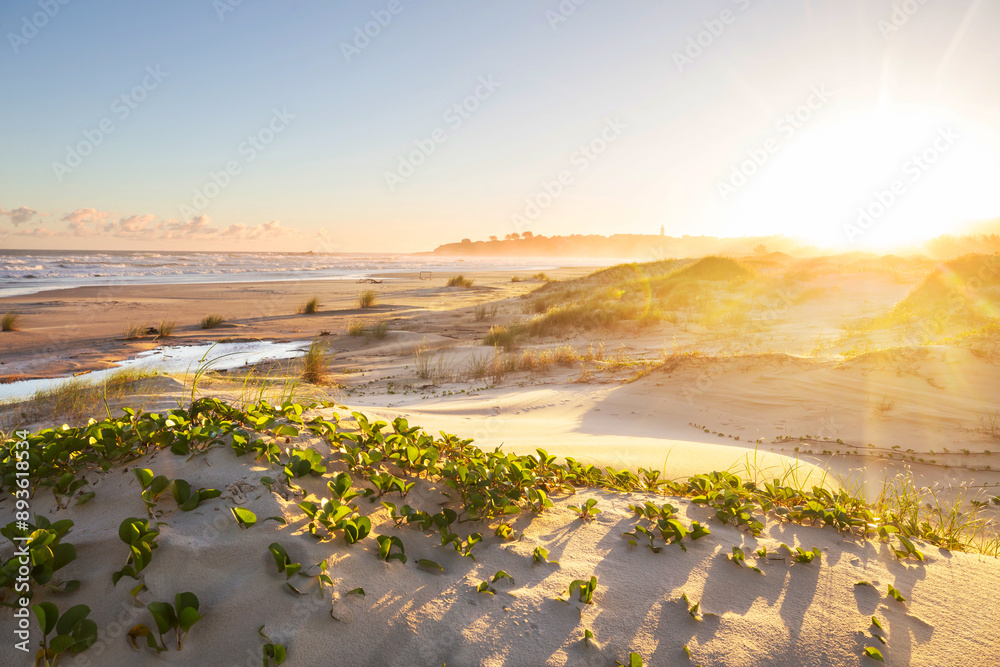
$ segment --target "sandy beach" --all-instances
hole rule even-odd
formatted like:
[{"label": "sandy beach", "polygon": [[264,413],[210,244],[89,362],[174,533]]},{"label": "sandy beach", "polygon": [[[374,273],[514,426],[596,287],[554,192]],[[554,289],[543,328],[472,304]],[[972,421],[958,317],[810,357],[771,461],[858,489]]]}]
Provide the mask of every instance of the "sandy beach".
[{"label": "sandy beach", "polygon": [[[890,665],[993,665],[1000,611],[989,599],[1000,578],[995,550],[996,510],[988,500],[1000,493],[999,446],[988,426],[1000,389],[996,337],[975,335],[900,347],[900,331],[853,330],[850,323],[888,311],[927,282],[936,263],[872,270],[844,259],[747,262],[753,273],[737,280],[701,282],[724,302],[738,294],[755,294],[750,311],[718,322],[697,302],[651,324],[625,321],[597,328],[570,326],[552,335],[525,335],[507,352],[482,343],[492,330],[538,319],[533,302],[595,280],[588,269],[563,269],[538,279],[501,272],[468,273],[472,287],[446,287],[447,276],[386,275],[379,284],[327,281],[74,289],[2,300],[1,308],[22,314],[20,330],[0,336],[5,379],[52,378],[92,371],[150,349],[232,340],[328,343],[329,375],[320,385],[301,381],[301,360],[267,362],[199,377],[198,396],[217,396],[238,403],[291,390],[298,402],[329,401],[307,413],[350,422],[352,412],[471,439],[484,451],[553,455],[612,470],[659,470],[671,481],[726,470],[760,484],[778,477],[802,489],[817,485],[874,499],[893,483],[934,490],[923,501],[974,510],[979,547],[948,550],[914,539],[923,560],[897,558],[889,541],[767,518],[759,536],[718,522],[709,509],[681,496],[582,488],[573,494],[554,492],[552,509],[513,517],[514,537],[495,536],[496,521],[462,526],[485,536],[472,559],[443,551],[436,535],[394,523],[383,505],[360,499],[358,511],[372,520],[372,535],[400,536],[409,562],[382,562],[375,540],[315,542],[297,503],[326,496],[322,480],[349,469],[339,449],[323,438],[299,438],[291,447],[315,449],[327,466],[325,477],[278,490],[261,482],[279,470],[217,448],[190,461],[161,450],[128,464],[224,493],[191,513],[167,509],[146,590],[133,598],[109,576],[121,564],[98,555],[123,551],[114,530],[123,517],[143,514],[136,479],[129,473],[88,474],[94,501],[64,510],[39,493],[36,512],[54,520],[71,517],[78,557],[64,573],[87,583],[67,601],[87,601],[103,631],[97,645],[67,664],[121,664],[132,651],[119,628],[144,622],[149,595],[195,589],[207,611],[182,651],[160,654],[167,664],[257,664],[256,627],[288,648],[289,664],[312,665],[335,653],[338,664],[605,665],[636,652],[650,664],[684,664],[727,665],[858,664],[874,614],[885,627],[879,647]],[[621,536],[638,525],[629,504],[675,504],[681,523],[702,522],[712,535],[656,553]],[[163,412],[186,402],[192,374],[138,378],[110,404]],[[284,590],[266,549],[277,540],[302,565],[327,561],[332,584],[299,596]],[[6,406],[5,428],[38,429],[85,417],[49,414],[46,399]],[[448,488],[417,476],[406,503],[429,510],[446,505]],[[596,605],[556,601],[571,581],[597,575]],[[242,531],[226,508],[236,506],[283,519]],[[177,321],[170,336],[124,340],[127,325],[155,326],[165,319]],[[602,513],[587,522],[569,508],[592,498]],[[811,563],[797,563],[781,544],[822,554]],[[511,575],[483,594],[475,587],[500,569]],[[226,320],[219,328],[202,329],[198,321],[211,312]],[[321,302],[316,315],[295,312],[312,296]],[[359,292],[376,291],[376,305],[358,307]],[[737,546],[759,573],[730,559]],[[444,573],[414,565],[420,557],[437,561]],[[502,371],[483,367],[499,358],[517,360]],[[538,545],[559,565],[533,562]],[[700,603],[701,614],[689,614],[681,595]],[[889,583],[908,601],[885,598]],[[645,279],[654,304],[657,277]],[[372,486],[353,471],[356,488]],[[687,259],[669,271],[700,265]]]}]

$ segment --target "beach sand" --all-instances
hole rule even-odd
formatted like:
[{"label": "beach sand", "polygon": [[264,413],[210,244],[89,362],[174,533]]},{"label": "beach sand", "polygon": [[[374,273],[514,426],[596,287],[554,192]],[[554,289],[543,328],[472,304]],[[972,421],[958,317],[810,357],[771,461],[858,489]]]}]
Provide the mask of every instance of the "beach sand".
[{"label": "beach sand", "polygon": [[[555,509],[511,521],[521,538],[505,542],[484,524],[463,524],[459,532],[483,532],[474,561],[442,548],[436,535],[394,526],[380,504],[357,503],[373,522],[373,533],[401,536],[409,563],[380,562],[375,541],[318,543],[306,533],[298,498],[269,493],[259,478],[279,472],[220,448],[189,461],[163,451],[130,464],[227,492],[192,512],[168,512],[140,602],[172,599],[175,592],[196,591],[204,613],[181,652],[133,654],[122,633],[150,615],[110,578],[127,554],[115,531],[124,517],[144,515],[136,479],[119,471],[91,477],[97,497],[86,505],[58,511],[47,492],[36,495],[35,512],[76,522],[68,537],[80,554],[64,573],[85,583],[77,593],[52,599],[63,605],[87,603],[101,631],[98,645],[61,665],[175,664],[260,665],[258,629],[289,648],[289,665],[610,665],[636,651],[648,665],[874,665],[860,654],[865,646],[877,646],[888,664],[995,666],[1000,658],[1000,560],[921,545],[925,561],[898,560],[886,542],[862,541],[834,530],[770,521],[760,537],[717,522],[709,509],[684,500],[595,490],[555,498]],[[801,485],[821,483],[871,491],[900,472],[950,493],[1000,494],[1000,445],[985,426],[1000,393],[996,340],[892,348],[841,356],[835,344],[847,319],[889,308],[919,284],[923,273],[830,271],[794,288],[820,294],[770,310],[766,329],[710,330],[683,322],[559,336],[523,343],[538,353],[570,346],[581,356],[603,345],[603,357],[512,372],[499,381],[473,377],[464,369],[495,352],[480,343],[492,325],[526,317],[523,298],[540,282],[511,282],[509,273],[476,273],[472,290],[402,275],[375,286],[333,281],[76,289],[1,300],[0,309],[23,313],[21,332],[0,334],[1,374],[14,377],[52,377],[95,369],[158,345],[233,339],[308,340],[325,331],[333,353],[331,386],[300,389],[333,400],[344,419],[352,411],[473,438],[479,447],[528,454],[538,449],[602,466],[661,469],[672,479],[726,469],[767,479],[795,468]],[[638,522],[627,506],[649,500],[672,502],[685,520],[708,523],[712,535],[655,553],[621,537]],[[277,540],[305,567],[328,559],[334,591],[298,596],[287,590],[266,547]],[[181,377],[142,382],[127,403],[168,410],[189,388]],[[122,340],[127,324],[155,326],[163,317],[178,322],[171,339]],[[594,605],[556,601],[573,580],[599,577]],[[205,377],[201,391],[234,399],[242,395],[236,372]],[[226,508],[235,505],[287,519],[241,530]],[[444,500],[440,488],[421,480],[406,502],[431,510]],[[7,426],[49,427],[52,417],[8,407]],[[349,322],[383,320],[389,329],[384,338],[346,335]],[[779,546],[820,548],[821,560],[795,564]],[[603,513],[586,523],[566,506],[594,497]],[[502,568],[515,580],[495,584],[496,595],[476,593],[475,586]],[[278,378],[298,374],[296,362],[281,362],[260,371]],[[363,288],[379,292],[379,306],[360,310],[354,302]],[[763,574],[736,565],[727,558],[738,545]],[[314,295],[323,303],[318,315],[295,315],[296,307]],[[210,312],[227,318],[224,327],[202,331],[197,321]],[[347,469],[323,441],[314,442],[335,473]],[[7,643],[0,645],[0,663],[27,664]],[[886,627],[887,646],[870,638],[872,615]],[[534,564],[531,553],[543,545],[558,565]],[[701,620],[690,617],[680,594],[701,603]],[[475,306],[496,303],[497,314],[477,321]],[[327,496],[323,480],[306,480],[305,492]],[[442,564],[443,575],[415,566],[419,557]],[[908,599],[902,604],[885,596],[890,583]],[[562,279],[585,275],[585,269],[549,273]],[[244,494],[231,485],[240,480],[253,488]],[[752,555],[762,545],[770,557]]]}]

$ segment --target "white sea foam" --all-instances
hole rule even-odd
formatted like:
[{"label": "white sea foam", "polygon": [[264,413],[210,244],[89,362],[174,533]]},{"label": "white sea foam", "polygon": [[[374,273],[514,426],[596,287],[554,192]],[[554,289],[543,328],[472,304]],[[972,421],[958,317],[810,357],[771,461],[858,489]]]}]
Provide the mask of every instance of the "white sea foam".
[{"label": "white sea foam", "polygon": [[[450,272],[480,270],[536,271],[551,270],[555,265],[549,260],[533,260],[501,258],[456,259],[422,255],[251,253],[199,253],[0,250],[0,297],[31,294],[50,290],[86,286],[197,283],[339,279],[348,280],[388,273],[414,271]],[[592,266],[597,264],[586,260],[560,260],[558,265]]]}]

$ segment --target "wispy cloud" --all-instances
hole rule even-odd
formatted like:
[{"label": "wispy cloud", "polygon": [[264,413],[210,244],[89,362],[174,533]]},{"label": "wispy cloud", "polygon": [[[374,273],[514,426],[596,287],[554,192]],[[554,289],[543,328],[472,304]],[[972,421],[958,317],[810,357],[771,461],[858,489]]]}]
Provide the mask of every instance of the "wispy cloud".
[{"label": "wispy cloud", "polygon": [[17,227],[29,222],[36,216],[40,216],[39,212],[26,206],[11,210],[0,208],[0,216],[5,216],[9,218],[13,226]]},{"label": "wispy cloud", "polygon": [[0,225],[0,235],[7,236],[55,237],[62,236],[94,238],[98,237],[134,240],[226,240],[253,241],[269,239],[290,234],[296,231],[275,220],[255,225],[236,223],[222,229],[207,215],[200,215],[186,221],[171,219],[161,219],[155,214],[135,214],[124,216],[117,213],[89,208],[79,208],[58,218],[66,226],[54,230],[42,227],[23,229],[22,225],[35,219],[36,224],[41,222],[40,218],[50,215],[25,207],[12,210],[0,208],[0,218],[7,217],[12,223],[5,228]]}]

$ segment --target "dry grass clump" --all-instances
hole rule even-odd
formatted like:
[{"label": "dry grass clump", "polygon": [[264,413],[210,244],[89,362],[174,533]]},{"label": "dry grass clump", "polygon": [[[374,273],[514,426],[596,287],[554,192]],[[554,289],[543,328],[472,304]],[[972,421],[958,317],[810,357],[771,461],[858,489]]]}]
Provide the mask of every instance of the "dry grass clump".
[{"label": "dry grass clump", "polygon": [[518,340],[524,332],[524,325],[501,326],[493,325],[483,341],[483,345],[494,347],[500,347],[507,351],[511,351],[516,349]]},{"label": "dry grass clump", "polygon": [[460,275],[454,276],[450,278],[447,283],[447,287],[455,287],[470,288],[474,285],[474,280],[465,278],[464,275]]},{"label": "dry grass clump", "polygon": [[313,297],[298,308],[297,313],[309,315],[315,314],[319,311],[320,305],[318,297]]},{"label": "dry grass clump", "polygon": [[370,330],[371,336],[377,339],[384,339],[389,331],[388,326],[388,320],[377,320],[372,326]]},{"label": "dry grass clump", "polygon": [[[540,315],[527,324],[527,332],[533,336],[559,336],[571,330],[613,330],[630,320],[641,326],[652,326],[665,321],[676,323],[680,321],[679,311],[692,310],[691,317],[701,317],[709,327],[741,327],[748,321],[750,308],[746,299],[739,299],[731,292],[746,283],[755,273],[744,264],[728,258],[707,257],[693,262],[675,261],[661,261],[642,264],[625,264],[595,272],[582,278],[558,283],[549,283],[533,292],[524,307],[525,312]],[[729,299],[723,309],[717,304],[723,299]]]},{"label": "dry grass clump", "polygon": [[[125,340],[135,340],[144,338],[151,335],[158,338],[171,337],[176,325],[175,321],[161,320],[159,324],[155,327],[144,323],[140,325],[128,324],[123,333]],[[205,327],[203,322],[203,328],[209,328],[217,325]]]},{"label": "dry grass clump", "polygon": [[414,354],[414,367],[417,375],[420,379],[440,381],[451,381],[454,377],[452,365],[448,363],[446,356],[442,353],[434,351],[421,344],[416,350]]},{"label": "dry grass clump", "polygon": [[992,414],[988,414],[980,418],[980,430],[987,435],[994,441],[1000,443],[1000,409]]},{"label": "dry grass clump", "polygon": [[498,304],[487,304],[483,303],[476,306],[474,312],[475,321],[482,321],[486,319],[493,319],[496,315],[498,311]]},{"label": "dry grass clump", "polygon": [[79,378],[70,379],[49,389],[40,390],[22,406],[22,410],[30,414],[54,416],[64,416],[75,419],[92,416],[97,413],[111,401],[115,401],[135,395],[137,386],[141,381],[158,375],[157,371],[126,368],[109,375],[100,383],[91,383]]},{"label": "dry grass clump", "polygon": [[503,353],[499,346],[495,347],[492,355],[473,355],[466,364],[465,375],[468,379],[477,380],[489,377],[495,385],[511,374],[519,372],[535,372],[556,365],[568,367],[584,359],[569,344],[554,348],[537,350],[533,349],[525,350],[520,353]]},{"label": "dry grass clump", "polygon": [[303,357],[304,363],[302,378],[306,381],[313,384],[323,384],[326,379],[329,361],[330,360],[329,345],[326,341],[318,339],[314,339]]},{"label": "dry grass clump", "polygon": [[366,290],[359,293],[357,304],[357,308],[370,308],[375,307],[378,303],[378,296],[376,292],[372,290]]},{"label": "dry grass clump", "polygon": [[123,334],[125,340],[136,340],[144,337],[148,328],[148,326],[144,324],[140,325],[128,324],[125,329]]},{"label": "dry grass clump", "polygon": [[887,312],[873,317],[861,318],[851,324],[850,329],[856,331],[880,330],[898,327],[916,327],[918,332],[926,336],[940,336],[971,328],[979,328],[1000,322],[1000,255],[979,255],[971,254],[946,263],[932,271],[919,286]]},{"label": "dry grass clump", "polygon": [[0,319],[0,329],[4,332],[10,332],[17,331],[18,329],[20,319],[20,315],[12,312],[6,312]]},{"label": "dry grass clump", "polygon": [[370,325],[363,320],[353,319],[348,321],[347,331],[348,335],[354,337],[360,337],[381,339],[385,338],[389,331],[389,324],[388,320],[381,319],[376,321]]},{"label": "dry grass clump", "polygon": [[215,314],[209,314],[202,319],[200,324],[202,329],[212,329],[221,326],[225,321],[222,316]]}]

